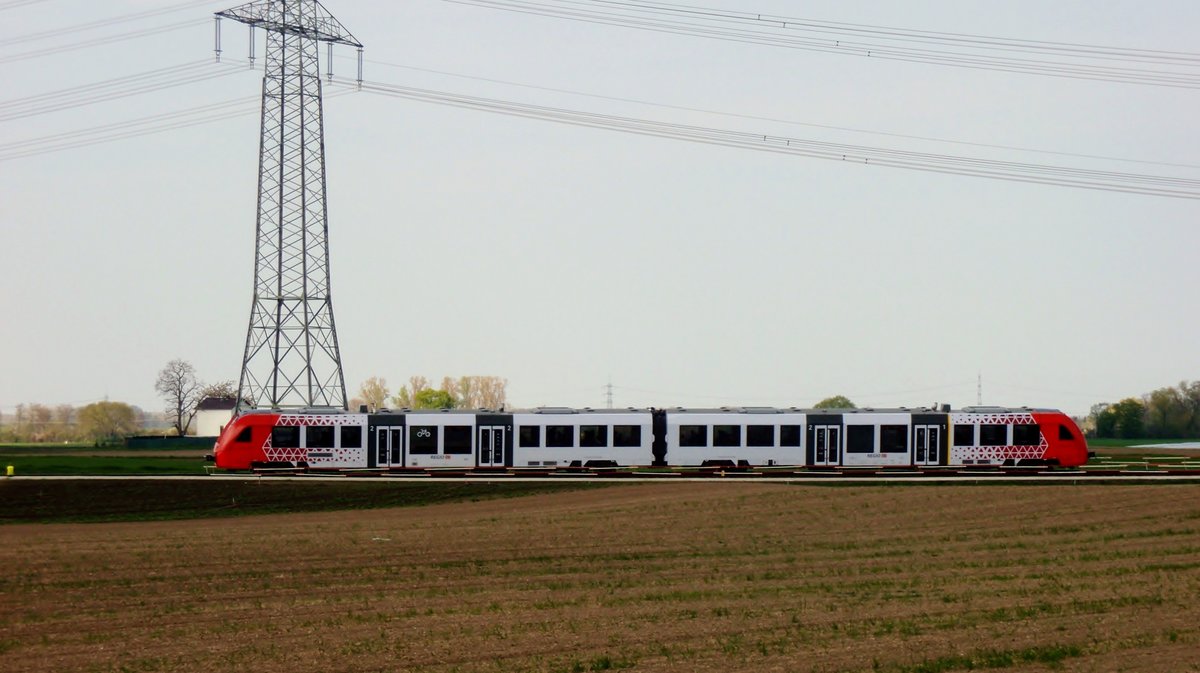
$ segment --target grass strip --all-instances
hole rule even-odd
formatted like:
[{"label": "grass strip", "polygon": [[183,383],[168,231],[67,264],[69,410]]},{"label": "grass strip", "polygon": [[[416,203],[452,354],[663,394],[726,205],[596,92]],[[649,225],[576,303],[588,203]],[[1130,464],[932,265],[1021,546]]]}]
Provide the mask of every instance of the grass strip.
[{"label": "grass strip", "polygon": [[73,475],[201,475],[206,473],[204,459],[195,457],[107,456],[67,455],[5,455],[0,461],[5,466],[13,466],[17,475],[48,475],[52,476]]},{"label": "grass strip", "polygon": [[[1076,645],[1050,645],[1019,649],[984,649],[965,655],[951,655],[928,660],[909,666],[887,669],[896,673],[942,673],[953,671],[1009,668],[1020,665],[1033,664],[1040,664],[1055,668],[1060,668],[1064,660],[1083,656],[1084,652],[1082,648]],[[877,665],[875,670],[883,670]]]}]

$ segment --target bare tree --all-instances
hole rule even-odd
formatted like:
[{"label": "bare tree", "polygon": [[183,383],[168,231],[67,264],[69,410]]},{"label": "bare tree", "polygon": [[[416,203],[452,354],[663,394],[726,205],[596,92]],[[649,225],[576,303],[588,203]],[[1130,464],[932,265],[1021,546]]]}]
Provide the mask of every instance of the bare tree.
[{"label": "bare tree", "polygon": [[499,409],[506,405],[506,394],[507,380],[497,376],[481,376],[476,378],[475,386],[478,390],[478,408]]},{"label": "bare tree", "polygon": [[431,387],[427,379],[423,376],[412,376],[409,380],[409,392],[415,399],[415,395],[421,391]]},{"label": "bare tree", "polygon": [[199,397],[201,401],[206,398],[223,399],[236,399],[238,391],[236,383],[231,380],[226,380],[202,386]]},{"label": "bare tree", "polygon": [[188,362],[180,359],[173,359],[160,372],[155,387],[166,403],[165,410],[167,417],[179,436],[185,436],[196,413],[196,408],[201,398],[202,384],[196,379],[194,367]]},{"label": "bare tree", "polygon": [[368,407],[369,412],[375,412],[385,407],[389,395],[389,391],[386,383],[386,379],[379,377],[372,376],[361,384],[359,390],[359,396]]},{"label": "bare tree", "polygon": [[73,439],[76,434],[76,428],[75,417],[76,409],[72,406],[68,404],[61,404],[54,408],[53,416],[54,414],[55,435],[56,439],[63,440]]},{"label": "bare tree", "polygon": [[53,412],[49,407],[38,403],[33,403],[28,406],[28,430],[31,441],[38,442],[44,442],[51,439]]},{"label": "bare tree", "polygon": [[459,378],[457,386],[457,395],[459,406],[462,408],[475,409],[480,407],[477,392],[475,385],[475,377],[464,376]]}]

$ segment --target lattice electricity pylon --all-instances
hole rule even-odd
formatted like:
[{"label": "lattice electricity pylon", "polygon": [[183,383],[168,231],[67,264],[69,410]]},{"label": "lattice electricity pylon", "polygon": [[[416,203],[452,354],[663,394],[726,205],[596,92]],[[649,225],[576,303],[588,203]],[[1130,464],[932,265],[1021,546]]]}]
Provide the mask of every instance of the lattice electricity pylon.
[{"label": "lattice electricity pylon", "polygon": [[346,408],[347,401],[330,291],[322,97],[318,42],[359,47],[361,64],[361,44],[316,0],[262,0],[217,13],[217,20],[229,18],[266,31],[268,37],[263,85],[254,293],[239,386],[239,398],[257,407],[284,408],[319,407]]}]

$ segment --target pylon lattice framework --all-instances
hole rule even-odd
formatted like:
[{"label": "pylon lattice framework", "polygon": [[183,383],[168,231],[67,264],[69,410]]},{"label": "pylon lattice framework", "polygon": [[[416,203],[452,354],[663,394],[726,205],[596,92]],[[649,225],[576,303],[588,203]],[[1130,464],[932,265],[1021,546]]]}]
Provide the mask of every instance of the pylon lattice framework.
[{"label": "pylon lattice framework", "polygon": [[262,92],[262,109],[254,293],[239,386],[239,408],[245,401],[257,407],[284,408],[319,407],[346,408],[345,386],[333,314],[329,270],[322,98],[318,42],[363,46],[316,0],[262,0],[217,13],[218,21],[223,17],[265,29],[268,38]]}]

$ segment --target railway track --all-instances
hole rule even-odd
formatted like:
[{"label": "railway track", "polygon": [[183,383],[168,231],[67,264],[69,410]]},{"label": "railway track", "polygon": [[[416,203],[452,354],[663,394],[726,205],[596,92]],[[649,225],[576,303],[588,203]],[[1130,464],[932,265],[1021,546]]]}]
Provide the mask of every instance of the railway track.
[{"label": "railway track", "polygon": [[581,482],[604,483],[738,482],[815,484],[954,483],[1090,483],[1113,482],[1141,483],[1184,482],[1200,483],[1200,470],[1056,470],[1012,469],[980,470],[975,469],[911,470],[726,470],[657,472],[600,470],[541,472],[507,471],[439,471],[435,470],[318,472],[294,470],[266,470],[250,473],[215,473],[207,475],[131,475],[19,476],[7,478],[13,480],[177,480],[239,481],[258,480],[347,481],[447,483],[512,482],[534,483]]}]

